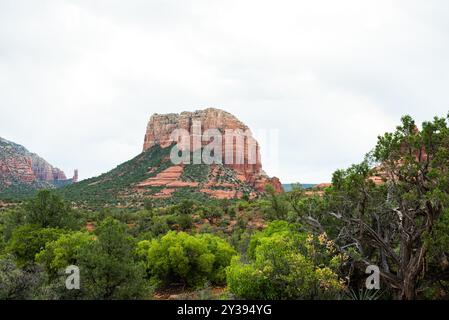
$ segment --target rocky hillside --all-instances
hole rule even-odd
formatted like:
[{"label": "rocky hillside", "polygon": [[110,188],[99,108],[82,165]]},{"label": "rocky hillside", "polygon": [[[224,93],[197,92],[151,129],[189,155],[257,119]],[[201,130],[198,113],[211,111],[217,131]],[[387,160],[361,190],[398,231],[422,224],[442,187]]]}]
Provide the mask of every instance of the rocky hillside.
[{"label": "rocky hillside", "polygon": [[[198,148],[202,148],[210,142],[203,140],[199,146],[194,145],[192,136],[211,130],[217,130],[223,134],[222,143],[222,153],[220,157],[225,166],[233,170],[240,181],[250,184],[259,192],[263,192],[266,184],[269,183],[273,185],[278,192],[282,192],[282,186],[277,178],[270,179],[262,169],[259,145],[250,132],[248,127],[231,114],[223,110],[212,108],[191,112],[183,112],[179,114],[168,114],[162,115],[156,114],[151,117],[148,124],[144,140],[143,151],[147,150],[153,146],[158,145],[164,148],[172,144],[171,135],[174,130],[183,130],[190,135],[190,149],[193,153]],[[243,161],[237,161],[237,145],[236,140],[231,141],[232,145],[231,151],[233,160],[233,164],[227,164],[225,151],[226,149],[226,141],[225,134],[226,130],[232,130],[235,132],[248,132],[250,136],[246,136],[241,135],[245,145],[248,145],[248,140],[252,140],[255,148],[255,161],[250,161],[250,153],[247,146],[243,152]],[[197,123],[202,126],[195,131],[195,126]]]},{"label": "rocky hillside", "polygon": [[[260,160],[260,146],[255,141],[257,157],[255,163],[248,162],[249,153],[246,148],[243,155],[244,163],[224,164],[220,163],[210,164],[198,164],[188,163],[174,164],[170,157],[172,149],[176,144],[170,137],[173,131],[177,129],[184,129],[189,136],[191,158],[198,149],[204,150],[206,143],[202,143],[194,147],[193,138],[196,133],[193,127],[200,120],[202,132],[212,128],[224,132],[228,129],[238,129],[245,130],[249,128],[232,115],[222,110],[209,108],[204,110],[193,112],[183,112],[179,114],[153,115],[148,124],[144,141],[143,152],[133,159],[98,177],[86,180],[59,190],[65,197],[74,201],[80,201],[100,206],[106,204],[121,206],[131,206],[142,203],[147,199],[152,199],[156,201],[173,202],[177,201],[181,198],[210,199],[227,199],[240,198],[244,196],[256,197],[262,193],[267,184],[271,184],[279,192],[283,191],[280,181],[276,178],[270,178],[263,172]],[[224,146],[221,158],[225,158]],[[253,139],[251,135],[248,139]]]},{"label": "rocky hillside", "polygon": [[28,195],[37,189],[46,188],[53,188],[72,183],[74,179],[68,179],[63,171],[51,165],[36,154],[29,152],[25,147],[2,138],[0,138],[0,198],[20,198]]}]

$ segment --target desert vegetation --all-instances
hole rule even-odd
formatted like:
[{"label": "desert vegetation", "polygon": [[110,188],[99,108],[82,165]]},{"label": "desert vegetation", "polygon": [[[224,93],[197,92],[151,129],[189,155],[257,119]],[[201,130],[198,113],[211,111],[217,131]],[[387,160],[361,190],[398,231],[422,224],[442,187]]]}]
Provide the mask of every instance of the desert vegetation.
[{"label": "desert vegetation", "polygon": [[[125,165],[117,170],[130,173],[108,183],[111,198],[102,206],[102,199],[95,197],[95,207],[82,206],[84,188],[96,188],[91,180],[75,186],[79,199],[64,200],[64,191],[41,191],[29,200],[6,204],[0,212],[0,299],[170,299],[185,298],[208,299],[407,299],[446,299],[449,282],[449,130],[446,117],[423,123],[419,131],[411,117],[404,117],[395,131],[379,137],[377,145],[362,162],[334,173],[331,185],[323,190],[306,190],[298,184],[290,191],[278,195],[270,186],[262,197],[230,200],[197,199],[188,191],[173,200],[162,203],[150,198],[131,208],[112,205],[117,185],[130,183],[135,174],[149,174],[147,160],[139,158],[144,163],[137,173]],[[67,290],[65,286],[65,270],[70,265],[79,266],[81,285],[79,290]],[[367,293],[365,269],[371,265],[379,266],[381,288]],[[207,176],[207,168],[197,166],[184,171],[183,179],[190,180]]]}]

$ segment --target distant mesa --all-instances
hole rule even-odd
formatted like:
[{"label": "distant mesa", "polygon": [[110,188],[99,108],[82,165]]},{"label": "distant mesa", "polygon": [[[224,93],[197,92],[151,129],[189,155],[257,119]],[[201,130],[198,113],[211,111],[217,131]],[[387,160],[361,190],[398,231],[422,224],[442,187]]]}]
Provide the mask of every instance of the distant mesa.
[{"label": "distant mesa", "polygon": [[77,181],[77,169],[75,175],[72,179],[68,179],[63,171],[51,165],[45,160],[36,154],[30,152],[23,146],[7,140],[0,137],[0,194],[11,196],[20,196],[21,193],[28,193],[36,189],[49,188],[54,188],[70,184]]},{"label": "distant mesa", "polygon": [[[97,177],[87,179],[59,190],[67,199],[93,205],[107,204],[117,206],[131,206],[140,205],[147,200],[162,201],[172,203],[184,198],[201,200],[214,199],[233,199],[246,197],[255,198],[263,194],[267,185],[272,185],[277,192],[283,192],[283,188],[278,178],[271,178],[262,169],[259,144],[254,139],[247,126],[230,113],[219,109],[208,108],[203,110],[188,112],[152,115],[148,123],[144,138],[142,153],[112,170]],[[225,161],[217,161],[209,164],[188,162],[177,163],[171,158],[173,147],[177,144],[172,138],[172,133],[178,129],[186,132],[187,140],[193,141],[197,136],[195,126],[200,122],[202,133],[211,128],[222,133],[228,130],[237,130],[246,131],[245,141],[255,141],[251,147],[251,152],[247,149],[239,149],[239,160],[229,164]],[[213,156],[219,158],[234,157],[237,150],[224,147],[220,153]],[[203,141],[189,149],[189,154],[207,148],[208,141]]]},{"label": "distant mesa", "polygon": [[[224,166],[233,170],[240,181],[249,184],[258,192],[264,192],[266,184],[271,184],[277,192],[282,192],[283,188],[278,178],[269,178],[262,168],[260,151],[260,147],[251,134],[248,127],[233,115],[223,110],[214,108],[209,108],[192,112],[182,112],[178,114],[173,113],[169,114],[154,114],[149,121],[144,139],[143,152],[156,145],[166,148],[173,144],[171,135],[174,130],[181,129],[189,133],[192,146],[191,151],[195,151],[193,144],[193,136],[197,133],[192,131],[195,123],[200,123],[202,127],[198,130],[203,133],[210,129],[219,131],[224,134],[226,130],[239,130],[242,132],[248,132],[249,136],[243,139],[253,139],[255,142],[255,161],[251,163],[248,148],[244,148],[243,159],[240,163],[226,164],[226,153],[225,139],[222,140],[222,153],[220,157]],[[231,151],[235,160],[237,152],[235,143]],[[235,197],[228,195],[232,193],[219,193],[225,197]],[[207,145],[210,141],[203,141],[201,147]],[[210,194],[216,194],[209,191],[204,191]],[[236,197],[241,196],[237,192]],[[212,181],[210,185],[214,185]]]}]

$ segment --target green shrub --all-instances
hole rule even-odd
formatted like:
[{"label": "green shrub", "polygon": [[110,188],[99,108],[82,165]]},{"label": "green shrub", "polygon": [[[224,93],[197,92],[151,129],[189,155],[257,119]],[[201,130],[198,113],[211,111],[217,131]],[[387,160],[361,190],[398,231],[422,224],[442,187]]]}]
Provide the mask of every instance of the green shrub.
[{"label": "green shrub", "polygon": [[94,241],[93,235],[83,232],[74,232],[69,234],[64,234],[54,241],[46,244],[45,249],[36,255],[36,261],[44,266],[47,273],[52,277],[56,277],[60,271],[71,265],[77,265],[80,257],[80,252],[83,248],[85,246]]},{"label": "green shrub", "polygon": [[222,218],[224,214],[224,210],[221,207],[217,206],[208,206],[210,207],[205,207],[201,208],[200,213],[200,217],[209,221],[210,224],[214,224],[215,220]]},{"label": "green shrub", "polygon": [[88,299],[113,300],[121,299],[125,300],[134,299],[142,299],[150,297],[151,289],[145,279],[145,269],[142,263],[139,262],[135,254],[136,244],[134,239],[127,234],[127,226],[124,224],[110,217],[108,217],[101,223],[96,231],[96,237],[95,241],[87,241],[86,245],[81,246],[78,258],[78,263],[83,281],[82,288],[83,297]]},{"label": "green shrub", "polygon": [[42,228],[37,225],[24,225],[18,227],[13,231],[12,236],[6,247],[6,251],[14,256],[16,259],[18,266],[22,267],[28,265],[34,264],[36,255],[44,249],[47,243],[54,241],[60,237],[64,232],[63,230],[51,228]]},{"label": "green shrub", "polygon": [[207,234],[195,235],[189,235],[183,232],[176,233],[172,231],[168,233],[160,239],[156,240],[139,242],[138,251],[146,263],[148,273],[152,281],[160,285],[166,285],[176,283],[180,283],[189,287],[196,287],[204,285],[208,281],[215,284],[225,284],[225,269],[230,263],[231,259],[236,253],[234,249],[226,242],[219,237]]},{"label": "green shrub", "polygon": [[25,221],[29,224],[35,224],[44,228],[49,227],[58,228],[75,228],[77,225],[72,209],[61,197],[48,190],[43,190],[38,192],[36,196],[28,201],[24,206],[25,212]]},{"label": "green shrub", "polygon": [[18,300],[33,299],[35,298],[35,294],[41,282],[41,273],[34,268],[22,269],[17,266],[12,256],[7,255],[5,256],[0,256],[0,300]]},{"label": "green shrub", "polygon": [[177,218],[175,219],[176,223],[179,227],[180,230],[185,231],[186,231],[192,228],[193,226],[193,218],[189,215],[180,215],[175,217]]},{"label": "green shrub", "polygon": [[324,299],[337,297],[344,287],[335,270],[336,260],[330,249],[326,253],[328,258],[327,265],[319,263],[315,254],[320,248],[314,247],[313,238],[292,231],[293,227],[283,222],[276,222],[266,230],[253,236],[248,251],[249,264],[238,258],[233,259],[231,265],[227,270],[227,283],[230,291],[240,298],[249,299]]}]

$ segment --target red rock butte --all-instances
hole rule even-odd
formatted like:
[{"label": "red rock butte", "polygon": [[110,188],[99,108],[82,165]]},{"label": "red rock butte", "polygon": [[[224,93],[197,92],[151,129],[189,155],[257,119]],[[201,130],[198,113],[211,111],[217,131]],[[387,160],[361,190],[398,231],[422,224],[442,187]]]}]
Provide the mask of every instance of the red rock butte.
[{"label": "red rock butte", "polygon": [[68,179],[63,171],[51,165],[45,160],[36,154],[28,151],[25,147],[0,137],[0,189],[11,186],[18,183],[29,184],[39,182],[50,183],[48,184],[42,184],[42,187],[51,187],[51,184],[58,183],[68,183],[77,182],[72,179]]},{"label": "red rock butte", "polygon": [[[282,186],[278,178],[269,178],[262,169],[259,144],[253,137],[251,132],[248,127],[233,115],[223,110],[212,108],[191,112],[182,112],[179,114],[172,113],[168,114],[156,114],[152,115],[148,123],[144,140],[143,151],[145,151],[156,145],[158,145],[164,148],[171,146],[174,142],[171,137],[172,133],[177,129],[184,130],[189,133],[192,146],[194,136],[197,132],[194,128],[195,123],[201,123],[200,133],[203,133],[208,130],[215,129],[219,131],[223,134],[228,130],[233,130],[237,135],[243,135],[244,142],[243,161],[236,161],[237,153],[237,144],[232,143],[231,151],[225,145],[227,140],[224,138],[221,158],[224,165],[234,170],[240,180],[249,184],[259,191],[263,192],[267,184],[271,184],[277,192],[283,192]],[[255,143],[255,158],[249,151],[248,143]],[[229,159],[229,157],[233,157],[234,160],[231,165],[226,163],[225,159]],[[209,144],[209,141],[202,141],[202,146]],[[232,151],[232,155],[228,154]],[[192,148],[191,151],[196,151]]]}]

